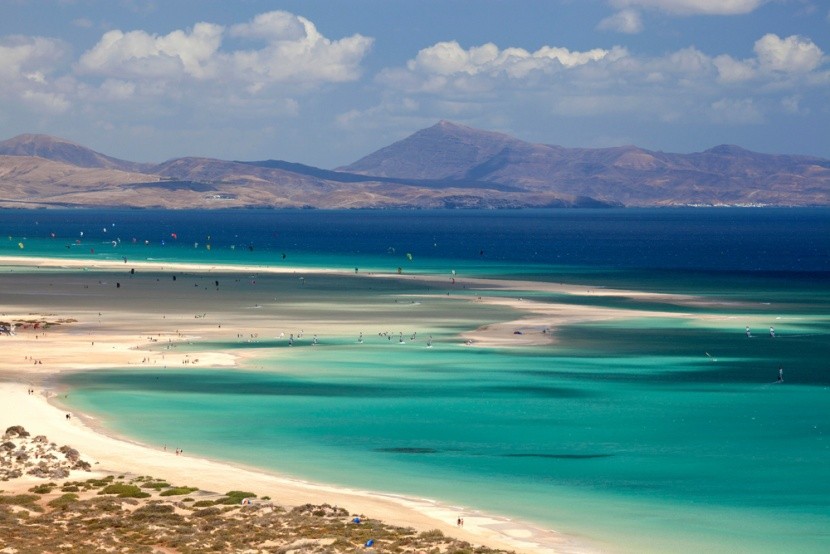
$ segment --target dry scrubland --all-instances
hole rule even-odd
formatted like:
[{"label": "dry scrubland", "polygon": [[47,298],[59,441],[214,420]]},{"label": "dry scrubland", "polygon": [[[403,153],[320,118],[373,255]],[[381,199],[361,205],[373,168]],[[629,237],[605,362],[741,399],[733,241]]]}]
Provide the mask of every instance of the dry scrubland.
[{"label": "dry scrubland", "polygon": [[253,491],[229,491],[222,494],[139,475],[90,473],[90,464],[83,461],[79,452],[66,445],[59,447],[42,435],[33,438],[21,425],[6,429],[0,449],[0,551],[11,554],[54,552],[185,553],[212,552],[347,553],[370,551],[394,553],[461,553],[493,554],[504,551],[475,546],[446,536],[439,530],[421,532],[385,524],[328,504],[299,506],[289,509],[279,506],[278,499],[260,498]]}]

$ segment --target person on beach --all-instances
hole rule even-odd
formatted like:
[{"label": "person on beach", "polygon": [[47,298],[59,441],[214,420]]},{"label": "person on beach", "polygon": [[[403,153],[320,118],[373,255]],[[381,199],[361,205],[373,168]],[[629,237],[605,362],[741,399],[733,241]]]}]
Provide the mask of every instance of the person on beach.
[{"label": "person on beach", "polygon": [[781,367],[779,367],[778,379],[777,380],[778,383],[782,383],[783,381],[783,368]]}]

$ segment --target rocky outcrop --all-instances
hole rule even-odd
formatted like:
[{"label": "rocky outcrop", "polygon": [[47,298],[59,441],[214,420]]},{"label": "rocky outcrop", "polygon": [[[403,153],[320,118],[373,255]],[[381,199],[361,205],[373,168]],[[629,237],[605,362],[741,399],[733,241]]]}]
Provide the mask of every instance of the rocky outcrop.
[{"label": "rocky outcrop", "polygon": [[59,447],[54,443],[50,443],[45,435],[40,435],[33,437],[20,425],[7,428],[0,444],[0,481],[6,481],[20,477],[24,474],[46,479],[61,479],[69,476],[71,471],[91,471],[90,463],[82,460],[79,452],[75,449],[68,446]]}]

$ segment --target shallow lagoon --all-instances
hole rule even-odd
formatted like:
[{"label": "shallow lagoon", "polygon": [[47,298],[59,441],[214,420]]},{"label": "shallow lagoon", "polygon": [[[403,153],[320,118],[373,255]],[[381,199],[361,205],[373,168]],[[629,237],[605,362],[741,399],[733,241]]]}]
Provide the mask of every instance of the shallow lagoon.
[{"label": "shallow lagoon", "polygon": [[[396,228],[385,213],[380,217],[390,234],[362,244],[367,267],[446,272],[448,266],[473,273],[705,295],[713,304],[690,308],[598,296],[566,297],[536,292],[534,300],[691,314],[690,318],[636,317],[572,325],[558,329],[556,346],[502,350],[465,347],[455,334],[510,315],[503,310],[458,302],[452,311],[429,296],[444,293],[409,283],[340,286],[335,278],[312,283],[282,308],[287,319],[337,301],[331,317],[353,321],[365,306],[386,306],[401,328],[386,329],[365,321],[365,343],[357,345],[356,335],[323,337],[311,347],[310,334],[290,349],[278,337],[260,337],[258,342],[215,345],[255,353],[256,371],[190,370],[97,372],[72,376],[70,401],[117,431],[143,440],[325,482],[441,499],[447,502],[529,520],[626,551],[821,552],[830,549],[830,446],[827,442],[830,305],[826,212],[764,212],[757,216],[711,211],[682,214],[566,214],[567,225],[535,234],[549,240],[535,257],[525,248],[510,248],[522,235],[514,214],[495,214],[494,233],[486,236],[487,218],[452,215],[457,258],[450,260],[417,247],[418,243],[447,244],[449,219],[428,229]],[[316,250],[289,252],[289,261],[300,259],[324,267],[351,267],[360,233],[343,232],[354,240],[339,253]],[[277,243],[252,251],[222,249],[220,261],[251,255],[265,263],[282,264]],[[165,256],[201,261],[210,253],[166,246]],[[413,307],[393,302],[411,294],[423,295]],[[738,233],[709,240],[707,227]],[[774,384],[779,364],[785,367],[785,384]],[[751,320],[755,336],[746,339],[742,328]],[[475,241],[488,246],[459,255]],[[769,338],[766,326],[775,324],[777,339]],[[520,249],[531,259],[509,260]],[[415,250],[410,266],[400,252]],[[395,332],[392,340],[376,335],[379,330]],[[424,347],[429,334],[435,337],[433,349]],[[394,255],[380,244],[398,244]],[[590,248],[595,245],[596,263],[591,263]],[[378,229],[370,214],[367,226]],[[656,228],[665,232],[651,241]]]}]

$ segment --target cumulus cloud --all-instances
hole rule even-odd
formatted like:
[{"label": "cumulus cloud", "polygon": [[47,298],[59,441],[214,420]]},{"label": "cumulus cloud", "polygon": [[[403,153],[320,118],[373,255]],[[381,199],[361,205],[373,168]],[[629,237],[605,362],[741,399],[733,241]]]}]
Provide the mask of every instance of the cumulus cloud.
[{"label": "cumulus cloud", "polygon": [[355,80],[360,76],[360,63],[371,47],[373,40],[358,34],[338,40],[331,40],[321,35],[314,24],[306,18],[282,11],[275,11],[256,16],[251,22],[233,26],[230,32],[232,36],[265,40],[266,47],[255,50],[240,50],[229,53],[227,57],[230,68],[241,78],[253,81],[284,82],[341,82]]},{"label": "cumulus cloud", "polygon": [[[196,22],[190,27],[168,29],[160,33],[144,29],[113,29],[101,33],[89,48],[72,58],[68,43],[49,38],[13,36],[0,38],[0,120],[23,128],[33,117],[100,129],[113,134],[128,133],[137,128],[137,113],[162,152],[162,144],[178,136],[177,143],[189,145],[191,137],[215,136],[215,129],[278,128],[283,120],[300,116],[304,107],[319,100],[320,95],[335,95],[334,85],[353,82],[361,77],[365,60],[374,39],[357,34],[328,38],[308,19],[283,11],[273,11],[235,22]],[[78,19],[72,24],[87,29],[94,24],[88,19]],[[292,148],[301,148],[287,139],[281,139]]]},{"label": "cumulus cloud", "polygon": [[[83,54],[78,63],[79,71],[113,78],[132,79],[178,79],[202,81],[234,79],[246,83],[248,91],[259,92],[269,83],[288,83],[299,84],[349,81],[359,77],[361,61],[371,47],[372,39],[357,34],[340,40],[331,40],[323,36],[309,19],[285,12],[275,11],[258,15],[248,23],[233,25],[229,30],[222,26],[204,22],[198,23],[190,30],[176,30],[166,35],[156,35],[140,30],[126,32],[115,30],[107,32],[93,48]],[[262,47],[253,49],[222,50],[222,43],[226,36],[266,43]]]},{"label": "cumulus cloud", "polygon": [[618,8],[650,8],[677,15],[733,15],[750,13],[770,0],[610,0],[611,5]]},{"label": "cumulus cloud", "polygon": [[[684,48],[658,56],[642,56],[619,47],[574,52],[564,47],[545,46],[533,52],[518,48],[500,48],[491,43],[465,48],[455,42],[440,42],[421,50],[402,67],[386,69],[378,75],[377,82],[384,87],[385,99],[375,108],[343,114],[341,123],[350,123],[360,118],[386,118],[399,117],[433,119],[459,116],[461,120],[483,122],[499,117],[507,121],[533,113],[536,119],[543,120],[547,117],[634,119],[653,123],[678,124],[708,120],[738,125],[763,123],[772,112],[804,113],[802,105],[792,97],[794,92],[809,95],[830,81],[830,73],[821,69],[827,60],[822,51],[808,38],[795,36],[782,38],[771,34],[760,38],[755,44],[755,54],[747,59],[737,59],[727,54],[713,55],[694,47]],[[414,113],[401,107],[403,98],[417,108]]]},{"label": "cumulus cloud", "polygon": [[596,49],[580,52],[561,47],[544,46],[533,52],[520,48],[509,48],[501,49],[491,43],[465,49],[455,41],[437,43],[418,52],[415,58],[407,62],[406,69],[389,70],[382,72],[380,79],[395,86],[412,87],[434,91],[450,88],[468,90],[472,87],[479,87],[495,79],[506,79],[519,80],[531,78],[534,73],[548,74],[603,60],[619,59],[627,54],[622,48]]},{"label": "cumulus cloud", "polygon": [[754,43],[754,50],[756,57],[739,61],[728,55],[719,55],[712,60],[718,71],[720,81],[726,83],[734,83],[758,79],[777,80],[786,79],[788,75],[807,74],[817,69],[826,60],[823,51],[809,39],[795,35],[784,38],[768,33]]},{"label": "cumulus cloud", "polygon": [[69,47],[63,42],[55,39],[40,37],[11,36],[0,38],[0,98],[5,101],[0,106],[0,112],[14,110],[16,104],[40,113],[53,114],[67,111],[71,106],[71,101],[64,92],[61,85],[55,83],[53,75],[67,55]]},{"label": "cumulus cloud", "polygon": [[296,42],[307,38],[309,34],[317,34],[316,29],[312,23],[306,19],[284,11],[275,11],[257,15],[253,20],[247,23],[234,25],[231,29],[231,35],[257,38],[274,41]]},{"label": "cumulus cloud", "polygon": [[132,31],[125,33],[119,30],[108,31],[93,48],[83,54],[78,63],[79,70],[83,72],[123,78],[173,78],[184,75],[199,79],[215,75],[215,55],[220,46],[223,30],[221,26],[208,23],[197,23],[190,32],[177,30],[163,36],[152,35],[144,31]]},{"label": "cumulus cloud", "polygon": [[757,56],[761,69],[791,73],[802,73],[811,71],[818,67],[822,62],[824,55],[820,48],[809,39],[794,35],[783,39],[772,33],[765,35],[755,43],[754,50]]},{"label": "cumulus cloud", "polygon": [[68,47],[64,42],[55,39],[40,37],[11,36],[11,37],[0,38],[0,75],[6,80],[16,80],[29,73],[38,73],[42,75],[51,71],[66,55]]},{"label": "cumulus cloud", "polygon": [[752,79],[756,76],[756,64],[751,61],[743,61],[737,60],[728,55],[721,55],[714,58],[713,61],[718,72],[719,80],[725,83],[735,83],[745,81]]},{"label": "cumulus cloud", "polygon": [[601,30],[606,30],[615,31],[628,34],[636,34],[642,31],[643,25],[639,12],[632,9],[624,9],[617,13],[604,19],[598,24],[597,28]]}]

